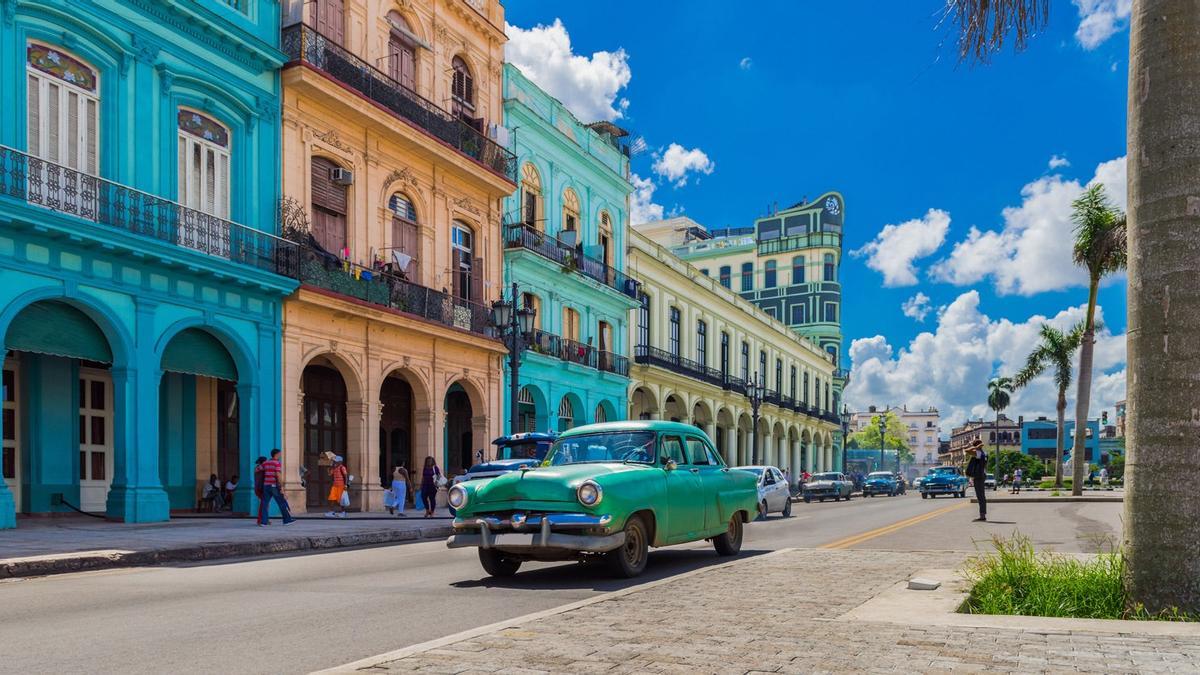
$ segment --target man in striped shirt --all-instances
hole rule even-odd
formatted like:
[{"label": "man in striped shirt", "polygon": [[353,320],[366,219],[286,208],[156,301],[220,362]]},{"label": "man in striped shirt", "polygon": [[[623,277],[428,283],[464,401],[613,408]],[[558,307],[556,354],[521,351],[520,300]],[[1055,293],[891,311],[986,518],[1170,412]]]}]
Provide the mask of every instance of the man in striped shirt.
[{"label": "man in striped shirt", "polygon": [[259,509],[258,526],[269,526],[269,515],[270,503],[273,498],[279,508],[283,521],[283,525],[289,525],[295,520],[291,515],[289,506],[281,491],[282,467],[279,448],[271,451],[270,459],[262,463],[256,470],[261,472],[263,491]]}]

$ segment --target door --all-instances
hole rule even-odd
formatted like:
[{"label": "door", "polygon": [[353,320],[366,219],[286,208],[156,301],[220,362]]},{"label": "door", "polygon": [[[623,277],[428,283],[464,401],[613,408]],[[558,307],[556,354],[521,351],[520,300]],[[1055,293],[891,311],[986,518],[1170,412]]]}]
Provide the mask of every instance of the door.
[{"label": "door", "polygon": [[724,530],[727,518],[723,514],[720,501],[720,494],[727,488],[727,474],[716,452],[708,441],[698,436],[689,436],[686,440],[689,459],[700,479],[702,499],[704,506],[704,530],[708,532]]},{"label": "door", "polygon": [[409,90],[415,90],[415,50],[404,36],[392,32],[389,37],[388,49],[389,75],[396,81]]},{"label": "door", "polygon": [[20,415],[19,401],[17,393],[18,377],[18,365],[16,359],[9,358],[4,361],[3,374],[3,413],[2,460],[0,464],[4,481],[12,493],[17,513],[21,512],[22,483],[19,478],[21,474],[20,441],[18,422]]},{"label": "door", "polygon": [[217,380],[217,475],[227,480],[231,477],[239,474],[240,436],[238,396],[235,383],[225,380]]},{"label": "door", "polygon": [[683,438],[677,435],[667,435],[663,437],[661,456],[669,457],[676,465],[675,469],[667,471],[667,537],[668,543],[688,541],[701,537],[704,529],[705,508],[699,468],[691,465],[685,455]]},{"label": "door", "polygon": [[346,392],[343,380],[337,371],[323,366],[308,366],[304,372],[303,383],[305,416],[304,421],[304,464],[307,471],[307,507],[324,507],[331,485],[330,462],[322,456],[326,451],[346,457]]},{"label": "door", "polygon": [[787,482],[779,471],[773,467],[768,470],[773,483],[768,494],[768,502],[770,511],[782,511],[786,505],[786,501],[790,498]]},{"label": "door", "polygon": [[81,367],[79,381],[79,443],[80,509],[89,512],[104,512],[112,473],[113,451],[111,377],[107,371]]}]

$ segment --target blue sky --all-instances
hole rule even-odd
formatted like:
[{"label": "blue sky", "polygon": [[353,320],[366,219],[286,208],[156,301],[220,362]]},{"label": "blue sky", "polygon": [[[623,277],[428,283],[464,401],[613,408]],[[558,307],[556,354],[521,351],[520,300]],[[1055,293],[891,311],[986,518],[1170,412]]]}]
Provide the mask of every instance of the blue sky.
[{"label": "blue sky", "polygon": [[[774,202],[784,206],[831,189],[844,193],[847,203],[843,324],[855,377],[846,397],[854,404],[936,405],[950,422],[983,413],[986,379],[1019,368],[1043,320],[1065,326],[1079,317],[1087,292],[1069,258],[1069,202],[1083,185],[1096,178],[1123,204],[1129,0],[1052,0],[1050,25],[1021,53],[1004,52],[986,66],[958,65],[950,24],[939,25],[944,0],[893,3],[763,2],[753,9],[717,2],[562,3],[508,0],[509,58],[586,121],[609,117],[644,139],[647,149],[634,159],[640,215],[684,213],[711,227],[750,224]],[[1106,329],[1098,341],[1095,398],[1103,407],[1124,396],[1124,280],[1105,285],[1099,297]],[[1010,414],[1053,414],[1053,390],[1045,380],[1018,394]]]}]

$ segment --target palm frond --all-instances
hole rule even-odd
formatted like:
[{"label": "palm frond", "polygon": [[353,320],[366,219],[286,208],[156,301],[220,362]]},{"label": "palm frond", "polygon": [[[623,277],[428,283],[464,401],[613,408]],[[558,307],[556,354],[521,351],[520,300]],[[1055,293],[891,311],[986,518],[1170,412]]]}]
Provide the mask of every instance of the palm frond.
[{"label": "palm frond", "polygon": [[1087,268],[1094,280],[1124,268],[1126,263],[1126,217],[1112,204],[1103,185],[1098,183],[1090,186],[1072,204],[1072,220],[1074,224],[1075,241],[1073,248],[1073,258],[1076,264]]},{"label": "palm frond", "polygon": [[992,54],[1000,51],[1010,37],[1017,52],[1024,49],[1029,38],[1036,34],[1047,22],[1049,11],[1049,0],[947,0],[945,15],[957,23],[959,36],[958,43],[960,61],[987,62]]}]

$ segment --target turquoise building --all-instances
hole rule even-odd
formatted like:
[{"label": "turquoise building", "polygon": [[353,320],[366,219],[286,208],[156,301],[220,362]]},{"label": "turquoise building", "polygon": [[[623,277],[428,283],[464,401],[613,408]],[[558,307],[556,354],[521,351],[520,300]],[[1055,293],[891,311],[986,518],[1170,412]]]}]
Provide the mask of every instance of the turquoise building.
[{"label": "turquoise building", "polygon": [[166,521],[172,509],[195,509],[207,476],[242,477],[234,496],[234,511],[252,509],[252,459],[280,444],[280,306],[296,285],[288,276],[295,256],[275,238],[280,178],[279,6],[275,0],[6,0],[0,4],[0,81],[6,111],[0,119],[0,334],[4,342],[0,528],[16,525],[16,515],[82,510],[129,522]]},{"label": "turquoise building", "polygon": [[[541,90],[510,64],[504,66],[504,113],[512,150],[518,158],[520,189],[505,202],[504,279],[507,290],[514,281],[519,285],[520,304],[536,310],[535,330],[524,351],[519,372],[520,414],[516,431],[564,430],[581,424],[625,419],[629,381],[628,314],[636,305],[638,283],[625,275],[625,239],[629,215],[629,152],[622,139],[627,132],[608,122],[583,125],[558,101]],[[512,432],[512,420],[506,420],[505,429]]]}]

